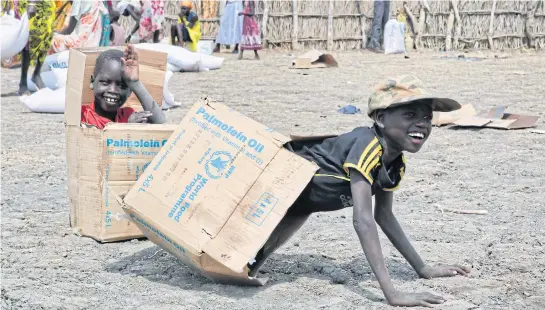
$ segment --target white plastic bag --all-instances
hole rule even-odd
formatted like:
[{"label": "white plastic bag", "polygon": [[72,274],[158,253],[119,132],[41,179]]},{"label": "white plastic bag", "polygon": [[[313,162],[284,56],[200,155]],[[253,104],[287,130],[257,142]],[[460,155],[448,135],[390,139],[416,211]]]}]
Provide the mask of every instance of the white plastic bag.
[{"label": "white plastic bag", "polygon": [[44,64],[42,67],[42,72],[51,71],[49,70],[56,69],[66,69],[68,68],[69,56],[69,50],[49,55],[45,58]]},{"label": "white plastic bag", "polygon": [[66,86],[67,78],[67,73],[68,69],[67,68],[63,69],[52,68],[52,72],[53,72],[57,81],[57,88],[62,88]]},{"label": "white plastic bag", "polygon": [[52,90],[48,88],[45,88],[40,90],[29,96],[21,96],[20,101],[31,111],[37,113],[64,113],[65,103],[65,96],[66,88],[60,88],[56,90]]},{"label": "white plastic bag", "polygon": [[172,108],[181,106],[181,103],[175,101],[174,96],[169,90],[168,88],[168,84],[170,79],[173,75],[173,71],[167,71],[165,75],[165,77],[163,91],[162,109],[165,110]]},{"label": "white plastic bag", "polygon": [[197,43],[197,52],[201,54],[210,55],[213,53],[214,47],[214,41],[210,40],[202,40]]},{"label": "white plastic bag", "polygon": [[162,44],[143,43],[137,44],[134,47],[144,49],[168,53],[167,62],[175,67],[179,68],[183,71],[188,72],[195,72],[219,69],[223,63],[223,58],[207,55],[192,52],[184,48],[167,44]]},{"label": "white plastic bag", "polygon": [[391,19],[386,23],[384,31],[384,46],[385,54],[391,54],[404,53],[406,52],[405,45],[405,38],[406,24],[399,22],[395,19]]},{"label": "white plastic bag", "polygon": [[[55,90],[59,88],[57,78],[54,72],[52,71],[48,71],[44,72],[41,72],[41,77],[46,87],[52,90]],[[29,90],[33,92],[38,90],[37,87],[31,79],[32,73],[30,71],[27,77],[27,86]]]},{"label": "white plastic bag", "polygon": [[178,67],[169,63],[167,63],[167,70],[169,71],[176,72],[180,72],[181,70],[182,69]]},{"label": "white plastic bag", "polygon": [[0,26],[2,34],[0,36],[0,50],[1,60],[5,60],[18,54],[24,48],[28,41],[29,37],[29,21],[26,13],[24,13],[19,20],[11,15],[5,14],[0,19]]}]

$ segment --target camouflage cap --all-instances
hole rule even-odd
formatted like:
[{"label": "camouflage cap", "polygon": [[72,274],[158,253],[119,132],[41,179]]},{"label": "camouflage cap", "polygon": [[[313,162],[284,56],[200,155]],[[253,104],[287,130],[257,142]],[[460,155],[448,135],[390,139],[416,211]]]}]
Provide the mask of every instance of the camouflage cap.
[{"label": "camouflage cap", "polygon": [[432,100],[432,107],[433,111],[448,112],[460,109],[461,107],[459,103],[453,99],[443,98],[438,98],[425,89],[424,89],[421,81],[413,75],[404,75],[394,78],[390,78],[379,83],[370,97],[368,103],[368,115],[371,116],[374,111],[411,103],[412,102],[420,100],[428,99]]}]

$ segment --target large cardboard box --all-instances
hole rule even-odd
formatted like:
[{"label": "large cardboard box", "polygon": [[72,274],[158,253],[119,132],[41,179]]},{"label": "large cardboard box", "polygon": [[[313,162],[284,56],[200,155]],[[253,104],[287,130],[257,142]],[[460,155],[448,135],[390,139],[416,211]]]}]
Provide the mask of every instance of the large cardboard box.
[{"label": "large cardboard box", "polygon": [[283,148],[288,138],[219,103],[203,100],[194,105],[164,146],[123,200],[123,207],[148,238],[187,264],[201,271],[203,275],[220,282],[250,285],[261,285],[265,283],[264,279],[249,278],[247,265],[266,241],[288,209],[305,188],[317,169],[316,165]]},{"label": "large cardboard box", "polygon": [[[90,103],[94,98],[89,86],[96,59],[103,49],[70,50],[65,113],[67,157],[68,193],[70,208],[70,225],[80,234],[104,242],[143,237],[142,233],[123,211],[116,197],[125,194],[136,181],[176,127],[172,125],[129,124],[109,124],[102,130],[95,128],[82,128],[81,123],[81,106]],[[140,78],[156,102],[161,102],[167,54],[142,50],[138,50],[140,66]],[[133,93],[126,105],[141,106]]]}]

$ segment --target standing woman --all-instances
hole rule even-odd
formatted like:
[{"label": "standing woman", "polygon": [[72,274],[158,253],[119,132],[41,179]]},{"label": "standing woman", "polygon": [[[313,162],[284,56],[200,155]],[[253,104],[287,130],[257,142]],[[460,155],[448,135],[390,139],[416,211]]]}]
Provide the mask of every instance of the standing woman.
[{"label": "standing woman", "polygon": [[227,0],[226,2],[224,14],[221,18],[219,31],[216,40],[216,46],[213,52],[220,52],[220,44],[227,45],[235,45],[233,53],[238,53],[239,45],[241,38],[242,32],[243,16],[239,13],[243,12],[243,7],[242,0]]},{"label": "standing woman", "polygon": [[244,11],[238,14],[244,16],[243,21],[243,25],[241,41],[240,46],[240,52],[237,59],[241,60],[243,56],[243,52],[246,50],[253,50],[255,55],[255,59],[258,60],[260,59],[258,52],[262,47],[261,42],[261,33],[255,15],[255,0],[246,0],[244,6]]},{"label": "standing woman", "polygon": [[164,0],[142,0],[142,12],[140,17],[139,24],[138,34],[141,42],[150,42],[153,38],[153,43],[159,43],[160,39],[160,34],[164,20],[165,20],[164,4]]},{"label": "standing woman", "polygon": [[55,18],[55,4],[53,0],[13,0],[15,17],[18,18],[26,12],[29,18],[29,40],[26,46],[21,52],[21,76],[19,86],[18,95],[29,94],[27,82],[28,69],[31,64],[35,66],[31,79],[36,85],[38,89],[45,88],[45,85],[40,75],[42,66],[50,48],[51,44],[51,40],[53,33],[53,25]]},{"label": "standing woman", "polygon": [[[109,19],[108,11],[101,0],[72,0],[70,18],[68,24],[64,27],[62,31],[53,35],[52,48],[54,52],[61,52],[72,48],[93,47],[98,47],[105,40],[103,37],[103,22]],[[107,39],[109,42],[109,34]]]}]

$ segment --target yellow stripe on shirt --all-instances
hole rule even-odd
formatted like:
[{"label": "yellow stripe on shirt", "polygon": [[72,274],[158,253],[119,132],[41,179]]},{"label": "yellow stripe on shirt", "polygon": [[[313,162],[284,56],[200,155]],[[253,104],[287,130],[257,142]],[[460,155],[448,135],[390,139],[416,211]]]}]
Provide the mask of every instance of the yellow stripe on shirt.
[{"label": "yellow stripe on shirt", "polygon": [[379,162],[380,158],[380,156],[376,156],[374,160],[368,165],[367,169],[364,170],[366,174],[370,175],[371,172],[373,168],[375,168]]},{"label": "yellow stripe on shirt", "polygon": [[367,146],[362,153],[358,162],[358,167],[361,167],[364,160],[367,156],[373,147],[379,143],[379,142],[376,136],[373,139]]},{"label": "yellow stripe on shirt", "polygon": [[315,174],[315,176],[320,176],[331,177],[347,181],[350,181],[350,178],[336,175],[324,174]]},{"label": "yellow stripe on shirt", "polygon": [[343,166],[344,170],[348,172],[346,173],[349,173],[349,168],[352,168],[356,170],[362,174],[368,181],[371,185],[372,185],[374,181],[371,175],[367,174],[359,167],[353,164],[349,163],[345,163]]},{"label": "yellow stripe on shirt", "polygon": [[382,148],[380,146],[376,148],[375,149],[367,158],[367,159],[364,164],[360,166],[363,171],[367,171],[368,170],[371,163],[375,162],[371,167],[372,167],[375,165],[376,165],[376,159],[380,157],[381,155]]}]

